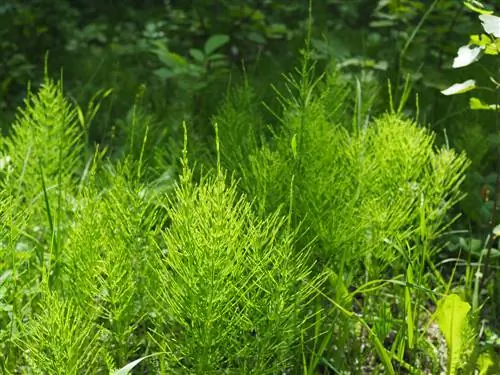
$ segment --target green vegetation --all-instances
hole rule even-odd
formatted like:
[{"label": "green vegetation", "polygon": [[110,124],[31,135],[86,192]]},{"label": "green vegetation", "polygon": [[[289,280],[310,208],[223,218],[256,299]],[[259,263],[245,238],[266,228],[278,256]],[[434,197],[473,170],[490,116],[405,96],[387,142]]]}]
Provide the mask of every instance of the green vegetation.
[{"label": "green vegetation", "polygon": [[[434,1],[427,6],[419,1],[330,1],[292,4],[268,1],[212,1],[120,3],[37,0],[29,3],[11,0],[0,6],[0,22],[8,24],[0,50],[1,97],[0,188],[0,374],[145,374],[495,374],[500,372],[498,315],[500,311],[499,240],[500,174],[500,21],[498,9],[477,2]],[[473,97],[467,97],[479,81],[489,83]]]}]

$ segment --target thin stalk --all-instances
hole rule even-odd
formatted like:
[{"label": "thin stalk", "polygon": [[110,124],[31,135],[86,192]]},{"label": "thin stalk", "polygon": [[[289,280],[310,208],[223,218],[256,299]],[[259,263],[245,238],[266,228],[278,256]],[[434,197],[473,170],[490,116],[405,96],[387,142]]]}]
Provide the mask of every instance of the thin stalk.
[{"label": "thin stalk", "polygon": [[403,59],[409,47],[413,41],[418,32],[421,28],[426,20],[432,12],[437,4],[441,0],[434,0],[433,2],[422,17],[403,47],[399,55],[398,68],[398,88],[401,80],[401,75],[403,64]]},{"label": "thin stalk", "polygon": [[[485,260],[485,269],[484,276],[482,280],[482,287],[487,280],[490,269],[490,265],[491,253],[494,242],[496,238],[493,234],[493,230],[496,226],[497,222],[498,200],[500,199],[500,146],[497,146],[497,150],[493,151],[497,153],[497,171],[493,202],[492,212],[491,217],[491,226],[490,239],[487,245],[487,252]],[[496,132],[500,134],[500,111],[499,107],[500,101],[500,87],[497,86],[495,91],[496,95],[495,118],[495,128]],[[499,71],[500,69],[500,63],[499,65]]]}]

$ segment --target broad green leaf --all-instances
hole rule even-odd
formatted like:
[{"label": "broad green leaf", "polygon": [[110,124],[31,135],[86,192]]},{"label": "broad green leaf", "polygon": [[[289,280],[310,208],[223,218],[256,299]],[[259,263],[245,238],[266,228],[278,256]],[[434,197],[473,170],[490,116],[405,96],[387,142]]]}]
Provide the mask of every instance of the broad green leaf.
[{"label": "broad green leaf", "polygon": [[450,294],[438,302],[438,308],[435,314],[439,328],[446,340],[448,352],[448,369],[447,374],[451,375],[455,375],[459,367],[461,354],[464,349],[463,333],[468,324],[468,314],[471,308],[470,304],[463,301],[457,294]]},{"label": "broad green leaf", "polygon": [[224,60],[228,57],[226,55],[218,53],[216,53],[211,55],[206,59],[210,61],[220,60]]},{"label": "broad green leaf", "polygon": [[202,51],[201,51],[197,49],[193,49],[193,48],[189,50],[190,55],[194,58],[194,60],[198,62],[202,62],[205,60],[205,56]]},{"label": "broad green leaf", "polygon": [[500,224],[496,226],[495,226],[492,232],[495,235],[493,236],[499,237],[500,235]]},{"label": "broad green leaf", "polygon": [[270,38],[280,38],[285,34],[287,33],[288,29],[285,24],[277,23],[273,23],[266,28],[266,35]]},{"label": "broad green leaf", "polygon": [[471,109],[476,110],[495,110],[499,108],[499,105],[491,104],[487,104],[483,102],[479,99],[474,97],[472,97],[469,102],[470,106]]},{"label": "broad green leaf", "polygon": [[263,35],[254,31],[253,31],[249,33],[247,37],[249,40],[259,44],[266,44],[267,42],[267,41]]},{"label": "broad green leaf", "polygon": [[478,253],[480,252],[484,242],[482,240],[475,238],[465,239],[464,237],[460,237],[459,239],[459,243],[462,249],[468,252],[473,253]]},{"label": "broad green leaf", "polygon": [[228,35],[222,34],[217,34],[212,36],[205,42],[204,49],[205,55],[209,55],[219,48],[228,43],[230,39]]},{"label": "broad green leaf", "polygon": [[170,69],[166,68],[160,68],[153,71],[153,73],[158,77],[162,79],[167,79],[176,75],[175,72]]},{"label": "broad green leaf", "polygon": [[480,21],[481,20],[484,31],[488,34],[493,34],[496,38],[500,38],[500,17],[488,14],[483,14],[479,16]]},{"label": "broad green leaf", "polygon": [[188,61],[185,58],[178,54],[170,51],[166,49],[158,49],[154,51],[158,57],[162,62],[162,63],[170,68],[176,68],[174,67],[184,66],[188,65]]},{"label": "broad green leaf", "polygon": [[467,66],[478,60],[484,47],[467,45],[459,48],[457,55],[454,60],[452,67],[454,68],[458,68]]},{"label": "broad green leaf", "polygon": [[452,95],[464,93],[468,91],[472,90],[476,87],[475,82],[476,81],[471,79],[461,83],[454,84],[448,88],[444,90],[441,91],[442,94],[447,96]]},{"label": "broad green leaf", "polygon": [[169,52],[169,53],[165,58],[172,62],[172,65],[183,66],[184,66],[188,65],[188,61],[182,56],[178,54],[173,52]]}]

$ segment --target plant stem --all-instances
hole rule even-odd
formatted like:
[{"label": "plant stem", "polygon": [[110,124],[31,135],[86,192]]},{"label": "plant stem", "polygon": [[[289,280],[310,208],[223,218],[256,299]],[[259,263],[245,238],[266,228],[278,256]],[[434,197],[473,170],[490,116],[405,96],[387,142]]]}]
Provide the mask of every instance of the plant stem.
[{"label": "plant stem", "polygon": [[[491,254],[492,248],[496,238],[494,234],[493,235],[493,230],[496,226],[497,221],[498,201],[500,198],[500,146],[497,146],[494,151],[497,155],[496,159],[497,161],[497,169],[495,187],[493,199],[494,199],[493,204],[491,218],[491,226],[490,239],[487,245],[487,253],[485,261],[485,267],[484,276],[482,280],[482,285],[483,287],[488,277]],[[495,118],[495,129],[498,134],[500,134],[500,112],[499,108],[500,100],[500,89],[498,86],[495,91],[496,95]]]}]

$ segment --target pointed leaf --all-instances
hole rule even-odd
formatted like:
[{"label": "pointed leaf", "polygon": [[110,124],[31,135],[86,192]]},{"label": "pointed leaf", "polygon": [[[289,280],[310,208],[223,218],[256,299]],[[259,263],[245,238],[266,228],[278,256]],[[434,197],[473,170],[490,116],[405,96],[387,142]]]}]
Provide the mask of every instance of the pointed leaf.
[{"label": "pointed leaf", "polygon": [[470,103],[470,108],[474,110],[495,110],[500,107],[499,106],[499,105],[483,103],[480,99],[474,97],[470,98],[470,99],[469,105]]},{"label": "pointed leaf", "polygon": [[462,83],[453,84],[453,85],[446,89],[441,91],[442,94],[447,96],[452,95],[459,94],[472,90],[476,87],[475,82],[475,80],[468,80]]},{"label": "pointed leaf", "polygon": [[489,15],[483,14],[479,16],[480,21],[481,20],[484,31],[488,34],[493,34],[496,38],[500,38],[500,17],[498,17],[493,15]]},{"label": "pointed leaf", "polygon": [[153,71],[154,74],[161,79],[167,79],[171,77],[175,76],[175,72],[173,70],[166,68],[160,68]]},{"label": "pointed leaf", "polygon": [[204,50],[206,55],[209,55],[216,50],[224,45],[229,42],[230,39],[228,35],[222,34],[216,34],[209,38],[206,42],[204,46]]},{"label": "pointed leaf", "polygon": [[492,14],[493,12],[489,10],[484,9],[484,5],[478,1],[473,0],[469,0],[464,2],[464,5],[471,10],[477,13],[484,14]]},{"label": "pointed leaf", "polygon": [[295,159],[297,156],[297,134],[294,134],[291,141],[291,144],[292,152]]},{"label": "pointed leaf", "polygon": [[202,62],[205,60],[205,56],[202,51],[201,51],[197,49],[190,49],[189,51],[190,55],[194,58],[194,60],[198,62]]},{"label": "pointed leaf", "polygon": [[257,32],[253,31],[249,33],[247,37],[249,40],[259,44],[266,44],[267,42],[267,41],[263,35]]},{"label": "pointed leaf", "polygon": [[143,357],[129,363],[120,369],[113,372],[112,375],[125,375],[129,374],[132,369],[143,360],[147,357]]},{"label": "pointed leaf", "polygon": [[458,68],[467,66],[478,60],[483,49],[483,47],[479,46],[475,46],[467,45],[459,48],[457,55],[454,60],[452,67],[454,68]]},{"label": "pointed leaf", "polygon": [[114,371],[109,375],[128,375],[133,368],[138,364],[145,359],[163,354],[165,353],[154,353],[140,358],[129,363],[120,369]]}]

